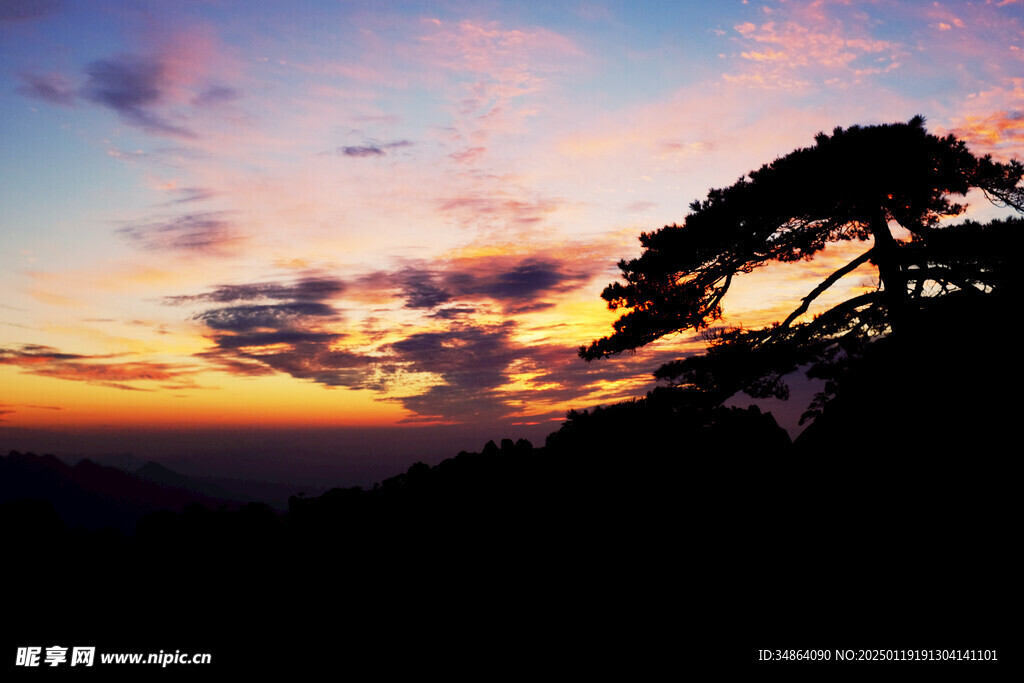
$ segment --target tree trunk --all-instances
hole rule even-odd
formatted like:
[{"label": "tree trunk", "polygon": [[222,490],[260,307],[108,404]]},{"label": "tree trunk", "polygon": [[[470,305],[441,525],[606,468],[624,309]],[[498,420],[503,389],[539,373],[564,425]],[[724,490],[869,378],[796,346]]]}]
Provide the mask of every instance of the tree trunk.
[{"label": "tree trunk", "polygon": [[900,246],[891,233],[886,215],[883,209],[871,222],[871,229],[874,240],[874,261],[878,268],[885,303],[888,309],[891,329],[895,331],[904,326],[908,311],[907,277],[900,259]]}]

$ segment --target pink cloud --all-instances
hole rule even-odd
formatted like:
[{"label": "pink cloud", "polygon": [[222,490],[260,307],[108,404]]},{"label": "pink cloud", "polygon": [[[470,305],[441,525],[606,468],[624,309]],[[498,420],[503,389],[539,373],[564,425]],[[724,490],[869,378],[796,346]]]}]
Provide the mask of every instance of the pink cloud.
[{"label": "pink cloud", "polygon": [[454,110],[456,139],[470,141],[469,148],[458,151],[451,157],[461,164],[477,164],[485,159],[480,149],[493,147],[493,136],[505,133],[521,133],[528,118],[535,112],[536,100],[546,89],[550,78],[574,68],[573,64],[585,58],[583,52],[568,38],[544,28],[511,29],[494,22],[463,21],[458,23],[424,22],[427,32],[420,39],[415,57],[419,63],[427,65],[435,74],[439,72],[456,78],[442,81],[455,90],[446,99],[457,103]]},{"label": "pink cloud", "polygon": [[470,147],[458,152],[455,152],[449,155],[452,158],[457,162],[463,164],[473,164],[480,160],[485,155],[488,150],[484,147]]},{"label": "pink cloud", "polygon": [[745,59],[753,61],[781,61],[789,59],[786,53],[784,52],[777,51],[769,47],[765,52],[744,52],[740,55]]},{"label": "pink cloud", "polygon": [[803,90],[816,84],[844,84],[858,81],[864,76],[897,68],[896,56],[903,48],[895,42],[872,38],[861,24],[846,23],[826,13],[822,2],[805,5],[784,5],[767,13],[772,19],[759,25],[747,22],[734,26],[740,44],[747,48],[739,52],[740,63],[738,69],[723,76],[726,81],[756,87],[789,90]]},{"label": "pink cloud", "polygon": [[554,212],[564,203],[560,199],[542,197],[524,198],[517,194],[502,192],[489,193],[475,192],[445,198],[439,202],[438,209],[442,212],[455,214],[460,220],[468,225],[494,224],[498,227],[505,228],[517,225],[533,225],[539,223],[545,216]]},{"label": "pink cloud", "polygon": [[782,56],[788,56],[788,66],[804,66],[815,64],[826,66],[845,66],[862,55],[894,50],[898,47],[891,42],[861,37],[845,37],[840,26],[828,28],[804,26],[794,22],[786,22],[780,25],[775,22],[768,22],[747,35],[756,42],[770,45],[777,45],[783,48]]},{"label": "pink cloud", "polygon": [[526,30],[502,29],[497,22],[482,22],[464,21],[457,24],[445,24],[438,21],[431,25],[437,28],[434,32],[420,39],[423,44],[431,46],[431,51],[441,63],[449,68],[461,71],[473,71],[491,75],[501,75],[507,78],[526,68],[552,68],[565,58],[579,58],[583,54],[571,40],[552,31],[538,27]]},{"label": "pink cloud", "polygon": [[950,10],[938,3],[935,3],[926,7],[925,12],[926,16],[934,21],[929,25],[930,27],[944,32],[953,30],[954,28],[961,29],[966,28],[966,22]]},{"label": "pink cloud", "polygon": [[952,72],[965,72],[969,67],[960,60],[979,59],[984,60],[981,65],[974,65],[972,72],[979,75],[999,69],[999,63],[1008,57],[1004,54],[996,54],[1006,46],[1019,43],[1022,33],[1019,12],[999,10],[1000,5],[990,3],[964,3],[955,5],[955,12],[948,5],[937,3],[907,4],[908,20],[926,26],[929,30],[921,33],[917,47],[918,51],[929,58],[929,66],[933,68],[945,68]]},{"label": "pink cloud", "polygon": [[1001,160],[1024,157],[1024,78],[1011,78],[1002,86],[998,86],[971,96],[962,115],[952,118],[951,125],[944,132],[949,132],[966,141],[974,152],[991,154]]},{"label": "pink cloud", "polygon": [[[162,65],[165,87],[189,91],[201,82],[216,74],[222,61],[222,53],[214,32],[209,27],[195,27],[166,36],[157,48],[156,55]],[[190,94],[179,95],[179,102],[188,101]]]}]

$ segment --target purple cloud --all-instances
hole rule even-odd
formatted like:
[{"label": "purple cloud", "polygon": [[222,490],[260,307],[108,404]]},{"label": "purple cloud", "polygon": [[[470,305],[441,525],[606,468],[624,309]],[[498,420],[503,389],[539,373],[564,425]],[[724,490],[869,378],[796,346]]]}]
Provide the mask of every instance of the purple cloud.
[{"label": "purple cloud", "polygon": [[139,247],[147,250],[197,252],[213,254],[223,254],[227,248],[240,242],[242,238],[238,236],[231,223],[224,218],[224,212],[209,212],[182,216],[166,221],[147,223],[121,228],[117,232],[124,235]]},{"label": "purple cloud", "polygon": [[60,7],[58,0],[3,0],[0,4],[0,22],[22,21],[39,19],[57,11]]},{"label": "purple cloud", "polygon": [[368,144],[360,146],[345,146],[337,148],[337,153],[342,156],[362,158],[386,156],[389,150],[404,147],[411,146],[412,142],[405,140],[401,140],[383,144]]},{"label": "purple cloud", "polygon": [[53,73],[44,75],[28,73],[21,73],[18,77],[23,83],[15,90],[20,94],[61,106],[73,106],[75,102],[75,94],[74,87],[68,79],[60,74]]},{"label": "purple cloud", "polygon": [[129,55],[122,55],[109,60],[100,60],[93,62],[86,67],[87,82],[82,91],[83,97],[118,113],[126,122],[154,133],[185,138],[196,138],[193,132],[169,122],[155,112],[155,108],[166,99],[168,80],[165,66],[158,59]]}]

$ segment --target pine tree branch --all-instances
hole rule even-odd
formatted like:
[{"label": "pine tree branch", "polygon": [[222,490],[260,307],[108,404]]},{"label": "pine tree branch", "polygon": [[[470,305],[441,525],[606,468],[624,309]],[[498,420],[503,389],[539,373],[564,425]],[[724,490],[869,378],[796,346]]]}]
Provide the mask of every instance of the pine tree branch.
[{"label": "pine tree branch", "polygon": [[810,303],[843,277],[871,259],[875,251],[873,247],[863,254],[830,275],[801,300],[801,305],[788,316],[778,328],[780,332],[788,328],[793,321],[808,310]]}]

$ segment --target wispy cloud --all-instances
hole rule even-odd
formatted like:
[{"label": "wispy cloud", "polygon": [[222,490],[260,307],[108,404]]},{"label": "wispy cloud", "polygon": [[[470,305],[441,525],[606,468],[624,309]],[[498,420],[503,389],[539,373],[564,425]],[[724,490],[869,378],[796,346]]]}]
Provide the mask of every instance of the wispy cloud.
[{"label": "wispy cloud", "polygon": [[[430,264],[410,265],[392,273],[376,272],[359,279],[354,284],[375,289],[386,287],[398,291],[405,300],[404,307],[410,309],[434,309],[448,303],[489,302],[498,303],[509,313],[527,311],[525,307],[543,305],[543,297],[570,291],[591,278],[592,274],[585,271],[583,264],[551,255],[545,257],[508,254],[457,258]],[[460,309],[454,308],[439,317],[450,316]]]},{"label": "wispy cloud", "polygon": [[282,329],[262,332],[211,336],[216,348],[196,355],[211,361],[222,369],[233,374],[252,376],[281,372],[298,379],[309,380],[331,387],[365,388],[372,376],[371,366],[378,358],[342,349],[336,348],[345,335],[326,332],[309,332],[291,329]]},{"label": "wispy cloud", "polygon": [[827,11],[822,2],[765,7],[769,21],[758,23],[747,21],[733,27],[740,48],[738,69],[723,76],[726,81],[760,87],[796,91],[812,87],[848,85],[873,74],[879,74],[899,68],[898,56],[906,49],[896,42],[872,37],[866,27],[871,24],[862,17],[857,21],[845,21]]},{"label": "wispy cloud", "polygon": [[196,355],[230,373],[251,376],[280,372],[329,386],[361,387],[367,380],[373,358],[339,348],[347,334],[335,331],[336,325],[342,321],[339,313],[329,302],[346,289],[346,284],[337,279],[310,276],[291,283],[259,283],[222,286],[204,294],[164,298],[166,305],[181,305],[201,303],[234,304],[204,310],[192,316],[207,328],[209,339],[215,347]]},{"label": "wispy cloud", "polygon": [[35,345],[23,345],[18,348],[0,348],[0,364],[17,367],[26,374],[81,382],[125,390],[142,390],[198,388],[193,376],[200,370],[193,365],[147,362],[143,361],[114,361],[112,356],[96,356],[65,353],[49,346]]},{"label": "wispy cloud", "polygon": [[38,410],[59,411],[64,409],[59,406],[52,406],[25,404],[11,404],[0,401],[0,422],[7,421],[5,416],[17,413],[21,409]]},{"label": "wispy cloud", "polygon": [[454,150],[451,157],[460,164],[476,166],[487,162],[495,135],[519,130],[535,110],[525,102],[526,97],[540,93],[552,76],[572,70],[574,63],[584,58],[584,52],[566,36],[544,28],[517,29],[507,28],[496,22],[463,21],[454,23],[433,20],[424,22],[425,34],[421,36],[418,56],[422,62],[459,75],[458,90],[450,95],[454,105]]},{"label": "wispy cloud", "polygon": [[0,5],[0,22],[26,21],[42,18],[59,10],[61,3],[57,0],[4,0]]},{"label": "wispy cloud", "polygon": [[444,197],[438,200],[437,210],[443,214],[449,214],[456,218],[462,226],[478,231],[489,230],[497,234],[513,232],[533,226],[552,214],[565,205],[565,201],[552,197],[539,196],[527,191],[513,192],[507,186],[483,190],[467,191],[457,195]]},{"label": "wispy cloud", "polygon": [[394,355],[394,367],[405,373],[428,373],[439,377],[443,380],[420,393],[396,399],[418,416],[416,421],[493,419],[509,414],[512,410],[501,398],[498,389],[509,381],[509,367],[520,353],[511,339],[513,323],[489,326],[457,326],[447,331],[417,333],[387,347]]},{"label": "wispy cloud", "polygon": [[224,57],[212,33],[202,27],[184,31],[157,33],[158,39],[141,52],[126,52],[89,62],[82,69],[78,84],[66,74],[25,71],[18,76],[22,83],[16,92],[54,104],[67,106],[81,102],[95,104],[114,112],[127,124],[159,136],[173,137],[183,141],[194,141],[200,137],[195,127],[204,123],[201,114],[229,105],[244,97],[238,87],[227,82],[238,70]]},{"label": "wispy cloud", "polygon": [[228,303],[242,301],[278,300],[293,300],[302,302],[317,301],[325,301],[342,293],[348,287],[344,281],[336,278],[323,276],[307,276],[290,283],[268,282],[234,285],[221,285],[208,292],[195,295],[183,295],[164,297],[161,302],[171,305],[180,305],[196,303]]},{"label": "wispy cloud", "polygon": [[1024,78],[1010,78],[1004,84],[970,96],[963,115],[953,119],[948,131],[967,142],[976,153],[987,153],[1004,160],[1016,155],[1024,144]]},{"label": "wispy cloud", "polygon": [[[414,334],[387,347],[391,355],[386,370],[398,381],[407,376],[423,373],[440,379],[424,390],[393,398],[416,415],[407,421],[454,421],[514,419],[542,420],[562,417],[566,402],[586,407],[617,401],[646,392],[655,386],[650,370],[687,352],[677,344],[662,344],[646,350],[638,357],[623,357],[604,362],[586,364],[579,360],[575,347],[548,340],[526,344],[515,339],[519,325],[511,320],[498,324],[458,323],[443,331]],[[703,345],[695,341],[689,347],[690,353]]]},{"label": "wispy cloud", "polygon": [[192,104],[199,107],[212,107],[236,101],[242,97],[242,94],[236,89],[232,87],[223,85],[215,85],[207,88],[195,96],[191,101]]},{"label": "wispy cloud", "polygon": [[23,84],[16,90],[21,94],[58,105],[71,106],[81,99],[107,108],[117,113],[125,122],[155,134],[193,140],[197,135],[191,130],[161,113],[161,106],[169,102],[170,78],[165,62],[155,56],[119,55],[108,59],[92,61],[84,69],[85,82],[79,88],[68,77],[60,73],[39,74],[27,72],[18,75]]},{"label": "wispy cloud", "polygon": [[156,107],[166,101],[168,75],[164,62],[157,59],[133,55],[122,55],[111,59],[95,61],[85,68],[87,80],[82,92],[84,98],[116,111],[126,122],[155,133],[185,138],[194,138],[196,133],[170,121],[156,111]]},{"label": "wispy cloud", "polygon": [[225,212],[209,212],[179,216],[172,219],[128,226],[118,229],[118,233],[123,235],[139,248],[155,251],[173,251],[225,255],[229,253],[229,248],[238,246],[244,239],[239,233],[231,221],[227,220]]},{"label": "wispy cloud", "polygon": [[305,323],[317,318],[332,319],[336,317],[336,313],[331,306],[318,302],[290,302],[278,304],[233,306],[209,310],[197,315],[197,319],[202,321],[206,326],[214,330],[234,332],[249,332],[260,328],[293,329],[300,323]]},{"label": "wispy cloud", "polygon": [[401,140],[382,144],[369,144],[357,146],[345,146],[337,148],[336,152],[338,155],[357,158],[376,157],[382,157],[387,155],[390,150],[411,146],[413,143],[407,140]]},{"label": "wispy cloud", "polygon": [[192,187],[188,188],[174,188],[173,191],[178,197],[168,203],[172,204],[179,204],[203,201],[213,197],[217,194],[214,190],[203,188]]},{"label": "wispy cloud", "polygon": [[71,106],[75,104],[76,96],[74,84],[65,76],[58,73],[38,74],[26,72],[18,75],[19,79],[23,84],[16,89],[18,93],[53,104],[64,106]]}]

